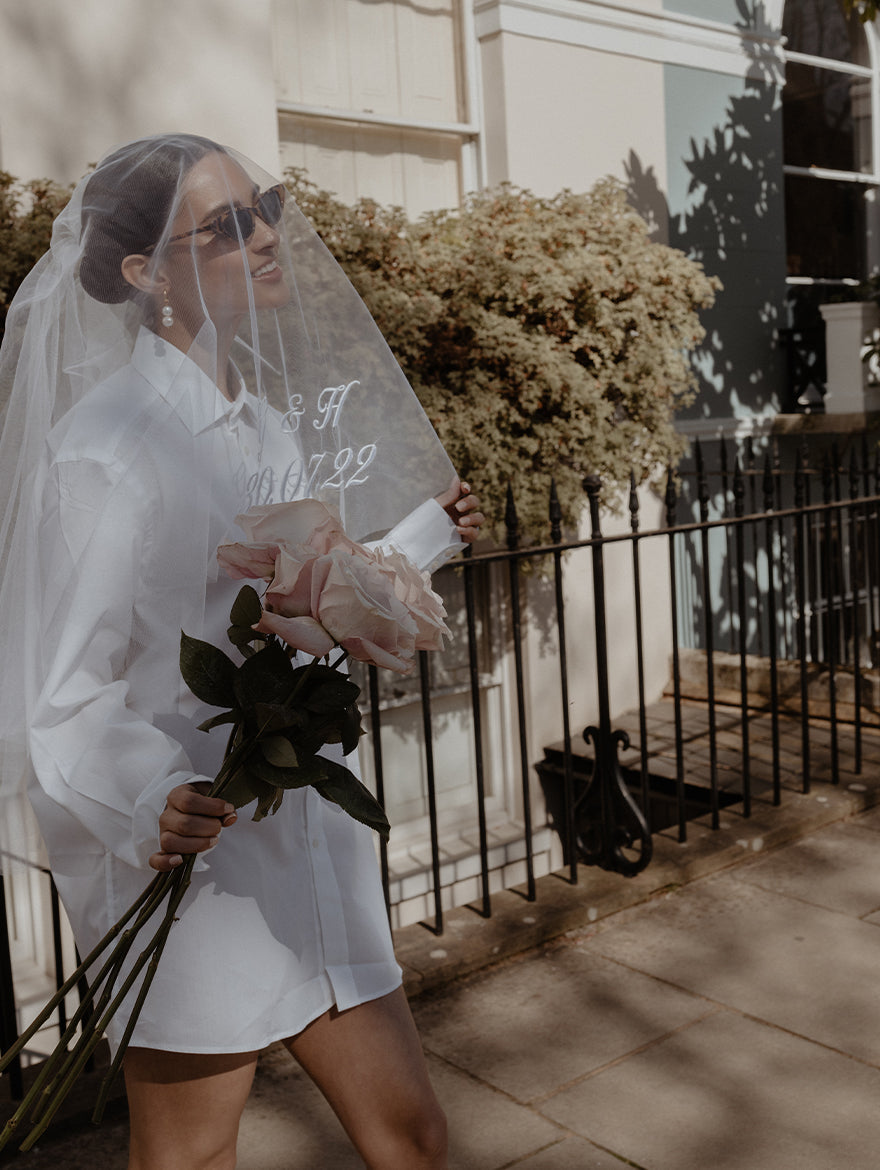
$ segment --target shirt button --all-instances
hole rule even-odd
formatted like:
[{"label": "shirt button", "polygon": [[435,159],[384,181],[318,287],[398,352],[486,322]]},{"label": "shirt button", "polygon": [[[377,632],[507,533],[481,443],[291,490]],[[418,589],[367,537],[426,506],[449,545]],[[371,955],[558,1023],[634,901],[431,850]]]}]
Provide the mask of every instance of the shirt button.
[{"label": "shirt button", "polygon": [[319,840],[315,838],[314,840],[313,838],[311,844],[313,849],[318,849],[320,844]]}]

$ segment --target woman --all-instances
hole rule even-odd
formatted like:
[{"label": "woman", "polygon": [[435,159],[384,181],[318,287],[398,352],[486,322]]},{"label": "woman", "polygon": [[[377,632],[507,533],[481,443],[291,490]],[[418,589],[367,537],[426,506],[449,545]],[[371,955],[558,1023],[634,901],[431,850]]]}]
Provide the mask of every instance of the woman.
[{"label": "woman", "polygon": [[[233,1167],[237,1131],[260,1049],[280,1039],[324,1092],[368,1166],[388,1170],[446,1166],[444,1129],[394,962],[370,833],[309,788],[288,792],[278,813],[258,824],[204,793],[223,756],[223,735],[194,730],[210,714],[183,686],[176,659],[180,630],[222,646],[237,583],[217,574],[216,547],[240,536],[233,519],[250,505],[315,495],[337,506],[350,536],[398,548],[423,568],[433,567],[477,535],[482,518],[476,500],[460,482],[364,307],[284,191],[242,158],[206,139],[173,134],[139,141],[111,153],[79,188],[56,223],[50,252],[25,281],[10,310],[0,365],[0,391],[9,396],[0,454],[7,511],[0,537],[4,557],[0,615],[7,653],[24,664],[24,685],[5,680],[0,698],[6,791],[18,773],[30,777],[29,794],[81,952],[85,953],[143,888],[152,869],[170,870],[189,852],[202,855],[125,1058],[133,1170]],[[118,1045],[127,1013],[124,1004],[108,1035]]]}]

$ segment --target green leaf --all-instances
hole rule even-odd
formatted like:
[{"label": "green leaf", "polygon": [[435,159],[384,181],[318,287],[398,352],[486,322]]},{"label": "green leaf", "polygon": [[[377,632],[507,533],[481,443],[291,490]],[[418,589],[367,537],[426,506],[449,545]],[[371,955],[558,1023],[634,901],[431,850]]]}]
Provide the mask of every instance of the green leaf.
[{"label": "green leaf", "polygon": [[300,759],[296,766],[277,766],[269,762],[257,747],[248,757],[242,767],[262,782],[279,788],[290,789],[304,787],[321,779],[327,774],[322,765],[324,761],[314,756]]},{"label": "green leaf", "polygon": [[235,680],[235,698],[244,710],[252,712],[256,704],[283,704],[290,695],[294,673],[289,659],[278,643],[270,643],[244,662],[238,670]]},{"label": "green leaf", "polygon": [[198,730],[207,732],[217,726],[234,723],[241,717],[241,712],[237,710],[229,710],[210,718],[197,726]]},{"label": "green leaf", "polygon": [[268,789],[258,800],[257,808],[252,819],[257,822],[263,819],[268,815],[274,815],[280,807],[283,799],[284,790],[280,788],[273,789]]},{"label": "green leaf", "polygon": [[247,648],[251,643],[259,641],[265,641],[265,636],[248,626],[244,626],[230,625],[227,630],[227,638],[240,652],[247,653]]},{"label": "green leaf", "polygon": [[344,755],[348,755],[357,748],[360,737],[364,734],[360,712],[356,705],[353,705],[345,711],[341,729],[341,742]]},{"label": "green leaf", "polygon": [[282,768],[297,768],[299,763],[296,751],[290,741],[281,735],[263,737],[258,742],[264,758],[272,765]]},{"label": "green leaf", "polygon": [[308,722],[308,714],[297,706],[277,703],[259,703],[254,703],[253,714],[257,725],[261,732],[282,732],[293,731],[305,727]]},{"label": "green leaf", "polygon": [[325,680],[313,688],[306,688],[301,701],[306,708],[319,714],[328,714],[342,711],[355,702],[360,694],[360,688],[344,676],[333,670],[334,678]]},{"label": "green leaf", "polygon": [[191,637],[181,631],[180,663],[181,674],[188,687],[197,698],[210,705],[228,708],[236,707],[235,681],[239,668],[221,651],[209,643]]},{"label": "green leaf", "polygon": [[260,621],[263,609],[259,596],[253,586],[245,585],[239,592],[230,612],[230,621],[234,627],[251,627]]},{"label": "green leaf", "polygon": [[227,800],[237,808],[241,808],[256,799],[263,793],[266,786],[260,780],[243,769],[239,769],[227,782],[223,787],[222,794],[223,799]]},{"label": "green leaf", "polygon": [[320,795],[336,804],[356,820],[377,831],[386,842],[390,832],[390,826],[384,811],[373,795],[353,774],[348,768],[329,760],[324,760],[328,773],[327,779],[314,785]]}]

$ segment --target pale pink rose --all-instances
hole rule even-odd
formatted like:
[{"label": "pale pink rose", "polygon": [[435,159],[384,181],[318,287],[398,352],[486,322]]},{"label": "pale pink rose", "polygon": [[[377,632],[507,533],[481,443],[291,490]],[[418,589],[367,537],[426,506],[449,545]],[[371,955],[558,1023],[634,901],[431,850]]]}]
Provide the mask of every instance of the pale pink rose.
[{"label": "pale pink rose", "polygon": [[217,551],[217,559],[224,572],[233,579],[258,579],[271,580],[276,571],[275,565],[279,550],[278,544],[254,544],[234,543],[220,546]]},{"label": "pale pink rose", "polygon": [[273,634],[283,640],[289,647],[320,657],[329,653],[335,645],[334,639],[316,619],[307,616],[295,617],[287,617],[264,610],[260,621],[253,628],[260,633]]},{"label": "pale pink rose", "polygon": [[445,636],[451,633],[445,622],[446,611],[440,596],[432,590],[430,574],[420,570],[402,554],[396,550],[388,552],[378,550],[376,556],[381,567],[393,573],[395,594],[406,607],[417,628],[415,646],[417,650],[433,651],[443,649]]},{"label": "pale pink rose", "polygon": [[322,554],[337,545],[352,549],[361,548],[348,538],[344,531],[340,517],[336,510],[313,498],[253,507],[246,514],[236,517],[236,521],[245,533],[249,541],[262,542],[275,542],[284,547],[307,545]]},{"label": "pale pink rose", "polygon": [[274,575],[268,587],[265,602],[274,612],[290,617],[312,614],[312,575],[320,554],[312,548],[303,544],[280,549],[275,562]]},{"label": "pale pink rose", "polygon": [[312,576],[312,612],[340,646],[354,658],[402,673],[410,673],[413,667],[417,625],[395,593],[393,579],[377,562],[335,547],[315,561]]}]

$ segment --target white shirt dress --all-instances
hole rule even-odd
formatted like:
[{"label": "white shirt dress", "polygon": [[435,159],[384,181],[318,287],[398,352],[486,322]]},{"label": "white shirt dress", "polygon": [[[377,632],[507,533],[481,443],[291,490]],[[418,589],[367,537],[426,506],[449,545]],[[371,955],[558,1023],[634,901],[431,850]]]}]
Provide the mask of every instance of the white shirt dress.
[{"label": "white shirt dress", "polygon": [[[242,584],[217,573],[216,545],[241,537],[233,523],[251,460],[262,447],[261,502],[270,502],[290,460],[291,435],[261,431],[255,400],[244,390],[230,403],[184,354],[142,330],[128,366],[87,395],[50,436],[40,535],[43,616],[50,636],[39,669],[42,684],[30,728],[31,798],[80,952],[84,956],[155,876],[146,860],[158,847],[158,819],[170,789],[181,783],[214,777],[222,760],[227,729],[199,733],[195,726],[217,712],[194,699],[180,678],[177,660],[181,627],[234,655],[225,634],[232,602]],[[254,824],[250,805],[199,861],[130,1043],[170,1051],[213,1053],[253,1051],[298,1032],[334,1004],[341,1010],[390,992],[401,983],[385,912],[373,833],[310,788],[287,791],[278,813]],[[434,500],[425,502],[384,539],[426,569],[461,547],[453,524]],[[133,993],[107,1029],[112,1048],[120,1041]],[[175,475],[181,459],[196,458],[205,475]],[[345,762],[357,774],[355,755]]]}]

